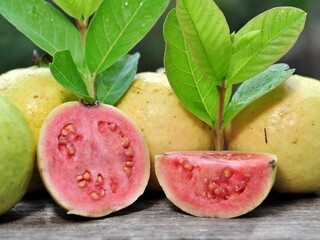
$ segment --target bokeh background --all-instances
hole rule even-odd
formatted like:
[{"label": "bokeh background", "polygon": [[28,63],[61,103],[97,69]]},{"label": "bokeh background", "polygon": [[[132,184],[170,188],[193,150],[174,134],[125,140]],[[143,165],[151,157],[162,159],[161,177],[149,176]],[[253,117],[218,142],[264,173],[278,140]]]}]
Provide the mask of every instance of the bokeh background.
[{"label": "bokeh background", "polygon": [[[255,0],[216,0],[216,2],[224,13],[230,26],[231,31],[237,31],[248,21],[253,17],[262,12],[270,8],[278,6],[291,6],[298,7],[304,10],[308,13],[307,22],[304,30],[297,43],[280,61],[289,64],[291,68],[295,68],[297,74],[299,74],[320,79],[320,0],[267,0],[263,1]],[[32,64],[33,49],[43,53],[34,44],[21,33],[14,28],[7,20],[0,16],[0,74],[11,69],[27,67]],[[138,72],[149,71],[154,71],[163,66],[164,43],[162,31],[163,22],[169,10],[173,8],[176,3],[172,0],[169,7],[157,23],[147,35],[131,52],[138,52],[141,54]]]}]

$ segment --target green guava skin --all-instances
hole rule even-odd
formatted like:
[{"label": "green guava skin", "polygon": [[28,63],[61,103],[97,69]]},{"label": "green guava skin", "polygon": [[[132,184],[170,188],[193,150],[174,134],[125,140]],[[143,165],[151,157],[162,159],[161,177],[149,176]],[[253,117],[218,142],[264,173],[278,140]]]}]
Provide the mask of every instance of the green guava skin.
[{"label": "green guava skin", "polygon": [[[63,103],[69,101],[75,100],[78,98],[73,94],[62,86],[55,80],[50,72],[49,68],[43,67],[33,66],[31,67],[12,70],[0,75],[0,95],[5,97],[18,107],[29,123],[32,130],[33,136],[37,147],[40,129],[45,119],[51,110]],[[45,189],[40,178],[37,166],[35,163],[34,175],[31,181],[28,192],[37,192]]]},{"label": "green guava skin", "polygon": [[171,87],[168,81],[166,74],[161,72],[143,72],[136,75],[133,83],[125,94],[116,105],[116,106],[132,118],[140,128],[146,140],[150,152],[151,168],[150,180],[147,189],[151,191],[162,191],[156,176],[154,163],[155,161],[155,155],[171,151],[188,150],[188,151],[197,150],[214,150],[214,142],[212,128],[200,120],[186,109],[181,103]]},{"label": "green guava skin", "polygon": [[1,111],[0,120],[0,193],[0,215],[1,215],[7,212],[17,203],[18,203],[27,191],[33,172],[35,152],[35,145],[30,127],[23,115],[13,104],[3,97],[0,97],[0,107]]},{"label": "green guava skin", "polygon": [[319,139],[320,133],[320,82],[317,80],[297,75],[293,75],[278,87],[251,104],[237,115],[226,128],[225,135],[229,150],[269,152],[278,156],[278,170],[274,187],[274,191],[286,193],[312,193],[320,190],[320,143]]}]

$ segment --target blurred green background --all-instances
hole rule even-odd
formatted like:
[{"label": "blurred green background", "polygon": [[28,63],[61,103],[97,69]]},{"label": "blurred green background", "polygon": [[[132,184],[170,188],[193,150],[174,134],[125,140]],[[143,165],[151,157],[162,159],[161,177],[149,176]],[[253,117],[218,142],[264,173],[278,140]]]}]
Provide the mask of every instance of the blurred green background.
[{"label": "blurred green background", "polygon": [[[303,32],[295,46],[279,61],[289,64],[291,68],[295,68],[297,73],[303,75],[320,79],[320,70],[319,66],[320,54],[320,41],[318,40],[320,36],[320,0],[267,0],[263,1],[255,0],[215,0],[224,13],[232,31],[237,31],[250,19],[260,13],[270,8],[277,6],[291,6],[298,7],[304,10],[308,13],[307,22]],[[1,16],[0,17],[0,73],[16,68],[29,67],[32,63],[33,50],[37,50],[41,52],[35,45]],[[175,1],[172,0],[170,6],[157,23],[147,35],[131,52],[138,52],[141,54],[138,71],[154,71],[163,66],[164,42],[162,32],[162,28],[163,22],[169,10],[174,7]],[[200,3],[202,0],[194,0]]]}]

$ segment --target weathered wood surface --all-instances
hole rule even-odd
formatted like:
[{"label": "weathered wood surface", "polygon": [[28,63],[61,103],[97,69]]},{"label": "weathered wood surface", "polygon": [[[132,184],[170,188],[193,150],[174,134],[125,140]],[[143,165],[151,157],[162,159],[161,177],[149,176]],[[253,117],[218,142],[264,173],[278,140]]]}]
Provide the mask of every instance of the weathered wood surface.
[{"label": "weathered wood surface", "polygon": [[299,240],[306,239],[320,239],[320,197],[315,195],[278,195],[272,194],[255,210],[241,217],[233,219],[221,219],[199,218],[191,216],[182,212],[174,206],[164,196],[144,196],[131,206],[118,212],[101,219],[90,219],[67,215],[49,196],[45,195],[35,198],[26,197],[8,213],[0,217],[0,239],[84,239],[238,239],[295,239]]}]

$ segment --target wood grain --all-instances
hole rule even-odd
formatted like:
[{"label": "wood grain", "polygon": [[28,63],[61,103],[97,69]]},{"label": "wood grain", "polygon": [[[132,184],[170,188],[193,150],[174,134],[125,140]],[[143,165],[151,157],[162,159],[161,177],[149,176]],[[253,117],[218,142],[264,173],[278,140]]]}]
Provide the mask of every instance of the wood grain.
[{"label": "wood grain", "polygon": [[161,194],[153,195],[149,193],[142,196],[139,200],[129,207],[106,217],[98,219],[91,219],[68,215],[46,193],[36,197],[27,196],[8,213],[0,217],[0,239],[117,239],[238,239],[300,239],[320,239],[320,198],[316,195],[288,195],[272,194],[255,210],[241,217],[232,219],[198,218],[182,212],[172,204]]}]

